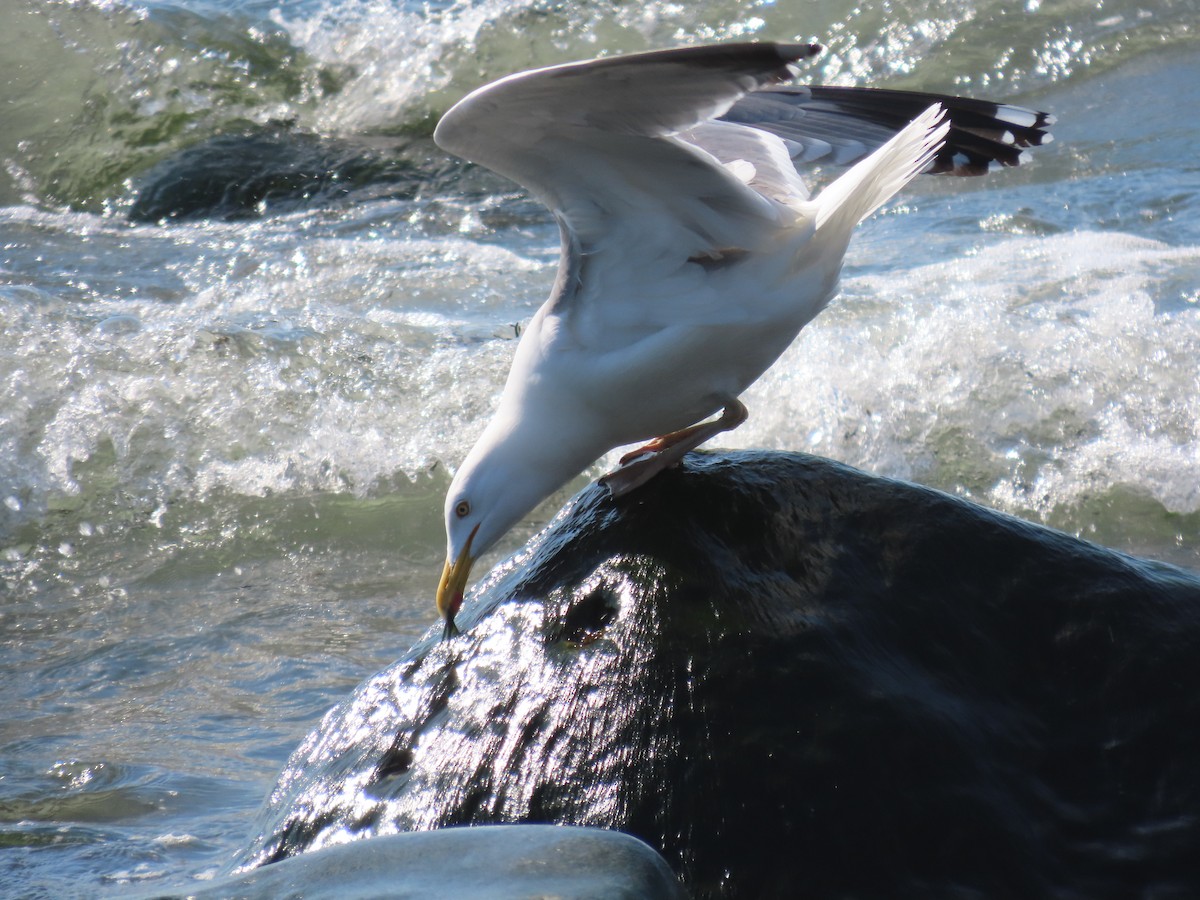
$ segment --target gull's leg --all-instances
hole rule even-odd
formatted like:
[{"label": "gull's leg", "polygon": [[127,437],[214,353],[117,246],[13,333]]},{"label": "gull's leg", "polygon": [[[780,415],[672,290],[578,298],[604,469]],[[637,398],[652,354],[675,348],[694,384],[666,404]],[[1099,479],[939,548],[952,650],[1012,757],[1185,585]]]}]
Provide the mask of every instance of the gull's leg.
[{"label": "gull's leg", "polygon": [[725,408],[720,418],[712,421],[700,423],[653,439],[645,445],[623,456],[618,467],[600,478],[599,482],[608,488],[612,497],[619,497],[644,484],[660,471],[678,464],[684,455],[719,433],[731,430],[742,424],[748,416],[746,406],[734,398]]}]

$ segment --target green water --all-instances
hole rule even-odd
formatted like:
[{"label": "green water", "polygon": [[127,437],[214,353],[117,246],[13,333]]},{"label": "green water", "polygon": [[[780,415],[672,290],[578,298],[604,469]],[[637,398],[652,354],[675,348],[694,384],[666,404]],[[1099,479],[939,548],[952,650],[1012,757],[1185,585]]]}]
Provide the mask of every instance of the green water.
[{"label": "green water", "polygon": [[[235,854],[287,754],[337,698],[399,655],[435,621],[432,598],[444,551],[440,508],[449,473],[481,428],[504,380],[517,324],[530,316],[553,282],[558,230],[512,186],[444,160],[427,139],[433,118],[466,89],[516,68],[614,51],[728,37],[821,38],[831,49],[813,68],[819,77],[997,96],[1055,111],[1057,140],[1027,168],[977,181],[924,181],[864,226],[848,258],[842,294],[746,398],[752,417],[726,444],[811,451],[884,475],[912,479],[1142,555],[1200,567],[1200,175],[1194,161],[1200,61],[1193,48],[1200,14],[1192,3],[910,3],[860,9],[848,3],[555,6],[496,2],[420,5],[319,1],[294,4],[183,3],[172,7],[90,3],[7,4],[0,11],[8,103],[0,113],[0,684],[0,896],[106,896],[220,871]],[[231,128],[280,122],[331,138],[402,138],[414,186],[223,220],[132,226],[124,218],[149,167]],[[520,526],[487,562],[512,553],[555,512],[565,492]]]}]

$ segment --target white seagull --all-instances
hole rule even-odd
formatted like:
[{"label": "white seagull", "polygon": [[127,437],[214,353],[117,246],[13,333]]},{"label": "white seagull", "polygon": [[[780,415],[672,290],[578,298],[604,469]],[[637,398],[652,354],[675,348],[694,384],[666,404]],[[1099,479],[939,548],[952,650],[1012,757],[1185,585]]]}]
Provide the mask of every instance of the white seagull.
[{"label": "white seagull", "polygon": [[[977,174],[993,163],[1017,165],[1022,147],[1044,143],[1052,116],[1018,107],[937,95],[858,88],[779,86],[796,74],[796,64],[822,50],[814,44],[743,43],[681,48],[566,64],[511,75],[470,93],[442,117],[433,136],[441,148],[514,180],[549,207],[561,228],[562,252],[553,292],[522,333],[498,410],[454,476],[446,501],[447,558],[436,601],[451,636],[473,562],[549,495],[615,447],[648,441],[602,479],[615,497],[634,489],[705,441],[742,423],[748,413],[737,397],[764,373],[833,295],[854,227],[922,171]],[[812,198],[795,166],[812,161],[853,166]]]}]

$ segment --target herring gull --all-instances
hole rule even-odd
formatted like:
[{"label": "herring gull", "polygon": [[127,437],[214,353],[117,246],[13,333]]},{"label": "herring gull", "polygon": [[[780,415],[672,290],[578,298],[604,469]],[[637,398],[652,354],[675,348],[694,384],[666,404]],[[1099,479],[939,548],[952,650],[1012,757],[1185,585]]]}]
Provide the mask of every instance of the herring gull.
[{"label": "herring gull", "polygon": [[[562,251],[552,294],[523,331],[497,411],[454,476],[446,500],[447,559],[435,599],[450,636],[474,561],[547,497],[612,449],[646,441],[601,479],[615,497],[635,489],[698,445],[744,421],[748,412],[738,397],[774,362],[833,295],[853,228],[921,172],[979,174],[992,164],[1017,165],[1025,147],[1046,143],[1052,116],[1020,107],[942,95],[864,88],[787,85],[801,61],[821,52],[816,44],[738,43],[658,51],[559,65],[510,75],[470,93],[442,117],[433,136],[442,148],[518,182],[551,210],[560,228]],[[796,166],[811,163],[852,166],[813,197]]]}]

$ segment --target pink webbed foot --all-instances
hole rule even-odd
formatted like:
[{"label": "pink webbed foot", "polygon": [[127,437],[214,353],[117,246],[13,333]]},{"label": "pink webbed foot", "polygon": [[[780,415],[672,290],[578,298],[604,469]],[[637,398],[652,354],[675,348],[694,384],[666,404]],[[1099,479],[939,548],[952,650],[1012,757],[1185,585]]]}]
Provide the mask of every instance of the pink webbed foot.
[{"label": "pink webbed foot", "polygon": [[623,496],[644,484],[664,469],[677,465],[686,454],[717,434],[736,428],[746,420],[748,413],[744,404],[735,399],[726,406],[721,417],[715,421],[701,423],[654,439],[641,447],[624,455],[618,467],[600,478],[598,482],[607,487],[613,497]]}]

